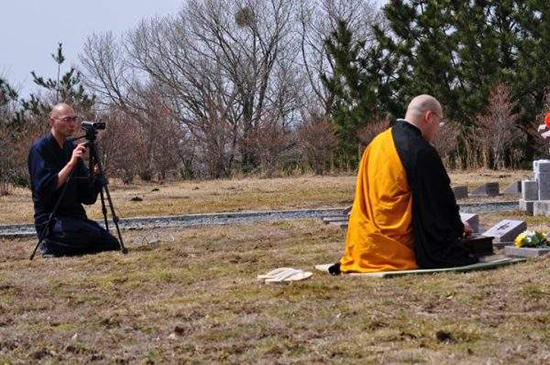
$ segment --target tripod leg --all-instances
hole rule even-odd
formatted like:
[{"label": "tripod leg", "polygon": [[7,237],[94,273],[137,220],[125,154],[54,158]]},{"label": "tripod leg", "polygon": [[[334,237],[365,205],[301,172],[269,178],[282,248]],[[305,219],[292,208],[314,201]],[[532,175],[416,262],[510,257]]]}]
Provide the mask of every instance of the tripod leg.
[{"label": "tripod leg", "polygon": [[100,192],[101,194],[102,205],[104,213],[104,218],[106,222],[106,227],[108,231],[107,222],[107,218],[105,205],[103,191],[104,189],[106,195],[113,219],[114,225],[115,225],[119,241],[121,251],[123,254],[127,254],[128,250],[125,248],[119,226],[119,219],[116,215],[113,204],[108,187],[108,183],[104,175],[103,171],[103,167],[100,158],[99,160],[98,148],[94,141],[89,141],[90,157],[93,162],[90,166],[90,172],[92,173],[94,170],[93,164],[96,164],[99,170],[99,175],[101,179],[103,179]]},{"label": "tripod leg", "polygon": [[100,195],[102,207],[102,211],[104,219],[105,227],[108,232],[109,230],[109,228],[107,216],[107,210],[106,208],[104,196],[103,189],[100,190]]},{"label": "tripod leg", "polygon": [[111,197],[108,188],[107,184],[106,184],[101,188],[105,190],[105,192],[109,205],[113,219],[116,229],[119,240],[121,251],[121,252],[125,254],[129,251],[125,248],[122,238],[119,227],[119,218],[118,218],[114,209]]}]

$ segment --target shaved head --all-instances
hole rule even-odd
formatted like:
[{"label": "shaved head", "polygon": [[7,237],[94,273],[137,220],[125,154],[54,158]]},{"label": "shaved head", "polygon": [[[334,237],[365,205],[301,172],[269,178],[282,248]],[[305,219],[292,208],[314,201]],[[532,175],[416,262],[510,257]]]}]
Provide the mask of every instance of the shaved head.
[{"label": "shaved head", "polygon": [[441,105],[438,100],[431,96],[426,94],[422,94],[412,99],[408,106],[405,118],[407,122],[417,127],[422,133],[423,138],[430,142],[438,132],[443,118],[443,111]]},{"label": "shaved head", "polygon": [[59,103],[53,107],[50,113],[49,112],[49,117],[62,117],[70,115],[71,117],[74,113],[74,112],[73,108],[69,105],[65,103]]},{"label": "shaved head", "polygon": [[442,115],[442,108],[439,102],[433,97],[426,94],[415,96],[409,104],[407,109],[406,118],[410,116],[412,120],[418,118],[424,115],[427,111],[431,111]]}]

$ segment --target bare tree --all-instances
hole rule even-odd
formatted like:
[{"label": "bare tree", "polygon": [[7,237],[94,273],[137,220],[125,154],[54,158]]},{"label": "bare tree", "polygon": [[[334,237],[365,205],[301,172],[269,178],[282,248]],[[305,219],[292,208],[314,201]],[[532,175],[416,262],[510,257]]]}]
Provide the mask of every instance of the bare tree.
[{"label": "bare tree", "polygon": [[458,144],[460,132],[461,130],[458,124],[451,122],[447,122],[440,130],[432,143],[438,152],[443,162],[447,168],[453,167],[453,163],[458,150]]},{"label": "bare tree", "polygon": [[323,174],[326,170],[328,164],[332,157],[334,151],[337,145],[337,139],[331,121],[318,113],[310,113],[299,127],[298,132],[299,147],[303,154],[305,162],[309,163],[316,174]]},{"label": "bare tree", "polygon": [[510,90],[505,84],[498,84],[492,91],[489,97],[487,108],[484,114],[477,116],[477,120],[479,127],[476,131],[475,137],[481,148],[484,152],[485,164],[486,167],[491,167],[491,160],[493,168],[505,168],[505,153],[512,146],[515,136],[514,131],[518,117],[513,111],[515,108],[515,103],[511,101],[511,95]]}]

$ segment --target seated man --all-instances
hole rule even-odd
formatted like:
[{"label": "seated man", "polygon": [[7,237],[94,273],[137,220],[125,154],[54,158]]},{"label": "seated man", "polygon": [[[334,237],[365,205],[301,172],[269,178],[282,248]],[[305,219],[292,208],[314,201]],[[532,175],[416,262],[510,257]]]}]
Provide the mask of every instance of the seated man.
[{"label": "seated man", "polygon": [[39,239],[45,230],[47,221],[67,182],[72,171],[75,170],[57,210],[47,236],[42,242],[39,248],[43,255],[62,256],[119,249],[119,243],[112,235],[93,221],[88,220],[82,204],[94,204],[101,187],[99,180],[93,185],[90,181],[88,171],[84,165],[82,158],[86,151],[85,142],[75,145],[65,139],[74,133],[77,126],[73,108],[66,104],[58,104],[52,110],[49,116],[50,134],[36,141],[29,152],[28,163],[35,214],[35,226]]},{"label": "seated man", "polygon": [[443,117],[443,112],[438,100],[428,95],[421,95],[414,98],[409,105],[405,118],[397,120],[393,127],[383,132],[374,139],[365,150],[359,168],[355,196],[350,218],[346,241],[345,252],[339,263],[331,267],[331,272],[367,272],[437,268],[468,265],[477,262],[476,258],[458,244],[463,235],[472,233],[471,228],[463,226],[459,214],[459,210],[450,185],[450,180],[435,148],[429,143],[439,130]]}]

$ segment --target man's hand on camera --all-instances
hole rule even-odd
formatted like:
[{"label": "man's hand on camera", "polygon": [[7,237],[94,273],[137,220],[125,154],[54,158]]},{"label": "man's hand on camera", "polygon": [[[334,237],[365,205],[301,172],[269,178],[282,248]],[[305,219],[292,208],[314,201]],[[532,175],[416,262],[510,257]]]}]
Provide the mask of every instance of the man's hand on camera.
[{"label": "man's hand on camera", "polygon": [[87,142],[81,142],[83,143],[79,143],[74,150],[73,149],[72,156],[70,162],[72,164],[76,164],[79,158],[83,158],[86,153],[86,146]]}]

